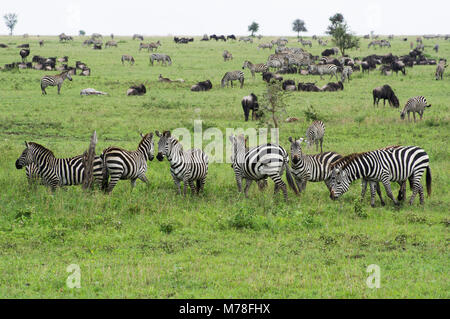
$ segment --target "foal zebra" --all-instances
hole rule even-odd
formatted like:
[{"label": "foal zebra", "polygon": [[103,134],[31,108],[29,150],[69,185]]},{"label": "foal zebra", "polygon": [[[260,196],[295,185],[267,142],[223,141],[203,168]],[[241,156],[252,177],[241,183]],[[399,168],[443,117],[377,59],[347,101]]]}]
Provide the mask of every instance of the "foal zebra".
[{"label": "foal zebra", "polygon": [[248,197],[248,191],[253,181],[262,182],[269,176],[274,182],[275,186],[274,193],[277,194],[281,187],[285,200],[287,201],[287,188],[281,177],[285,169],[288,183],[292,190],[298,195],[298,192],[288,164],[289,160],[288,154],[281,146],[274,144],[265,144],[251,148],[246,148],[246,140],[243,135],[236,136],[229,136],[232,146],[232,153],[231,160],[237,183],[238,191],[242,193],[242,179],[246,181],[244,192],[245,196]]},{"label": "foal zebra", "polygon": [[122,55],[121,60],[123,66],[124,64],[124,62],[127,61],[132,65],[134,65],[135,61],[133,57],[130,55]]},{"label": "foal zebra", "polygon": [[320,143],[321,153],[323,152],[323,148],[322,147],[324,134],[325,130],[325,126],[323,122],[321,121],[315,121],[307,128],[306,133],[306,137],[308,146],[310,147],[314,144],[316,144],[316,151],[318,151],[319,141]]},{"label": "foal zebra", "polygon": [[390,184],[391,181],[402,183],[408,179],[413,192],[409,202],[411,206],[415,197],[419,192],[420,200],[420,204],[424,204],[424,195],[423,188],[420,182],[422,176],[426,169],[426,183],[428,196],[430,196],[432,188],[431,186],[432,180],[428,154],[422,149],[416,146],[402,146],[383,149],[345,156],[331,165],[331,182],[330,197],[335,200],[349,189],[351,182],[357,179],[362,178],[369,181],[380,182],[384,185],[388,197],[392,199],[395,205],[399,203],[393,196]]},{"label": "foal zebra", "polygon": [[333,162],[343,157],[335,152],[329,152],[313,155],[305,155],[302,153],[301,144],[304,140],[303,138],[296,140],[289,136],[289,141],[291,144],[291,157],[292,163],[291,165],[293,174],[300,192],[306,188],[307,181],[316,182],[324,181],[329,191],[330,189],[330,177],[331,173],[330,166]]},{"label": "foal zebra", "polygon": [[41,90],[43,95],[47,94],[45,89],[49,86],[57,86],[57,90],[58,94],[60,94],[60,90],[63,83],[65,79],[69,79],[69,81],[72,81],[72,78],[68,70],[63,72],[57,75],[46,75],[41,78]]},{"label": "foal zebra", "polygon": [[109,147],[104,150],[101,156],[103,163],[103,173],[102,188],[106,193],[110,193],[113,190],[119,179],[130,179],[132,189],[134,188],[137,178],[148,184],[148,180],[145,174],[147,170],[147,162],[148,160],[152,161],[154,157],[154,150],[153,133],[149,133],[144,136],[141,134],[142,139],[136,151],[129,151],[116,147]]},{"label": "foal zebra", "polygon": [[[83,155],[79,155],[71,158],[56,158],[52,151],[39,144],[32,142],[25,142],[25,149],[16,161],[15,165],[17,169],[21,169],[26,166],[26,173],[29,180],[40,177],[45,185],[50,186],[53,192],[57,187],[74,185],[78,185],[83,182],[84,174],[84,170]],[[94,179],[97,184],[101,184],[102,174],[102,162],[99,156],[94,158],[93,167],[93,173]]]},{"label": "foal zebra", "polygon": [[170,56],[169,56],[165,54],[160,54],[154,53],[150,55],[150,62],[153,67],[153,65],[154,61],[158,61],[162,63],[162,65],[166,65],[166,61],[170,66],[172,64],[172,60],[171,60]]},{"label": "foal zebra", "polygon": [[253,63],[247,60],[243,63],[242,69],[248,68],[251,72],[253,78],[255,78],[255,73],[259,73],[266,72],[269,70],[268,66],[264,63],[257,64],[253,64]]},{"label": "foal zebra", "polygon": [[221,81],[221,85],[223,89],[224,88],[226,83],[227,88],[228,86],[228,82],[231,81],[231,87],[233,87],[233,81],[235,80],[239,80],[240,84],[240,88],[242,88],[244,84],[244,72],[243,72],[239,70],[235,71],[232,71],[226,72]]},{"label": "foal zebra", "polygon": [[208,157],[201,149],[191,149],[185,152],[180,142],[171,135],[170,131],[166,131],[161,134],[159,131],[155,131],[156,134],[160,139],[158,143],[158,151],[157,160],[162,161],[165,155],[170,163],[170,171],[174,182],[177,187],[177,191],[181,196],[181,190],[180,183],[184,182],[184,196],[186,196],[188,184],[191,189],[192,194],[202,192],[205,184],[208,171]]},{"label": "foal zebra", "polygon": [[342,69],[341,80],[342,82],[345,82],[345,79],[347,79],[349,83],[350,79],[351,74],[352,76],[353,70],[351,66],[344,66],[343,71]]},{"label": "foal zebra", "polygon": [[421,120],[422,120],[423,114],[425,107],[431,107],[431,104],[427,106],[427,102],[424,96],[418,96],[416,97],[410,98],[407,102],[400,115],[401,119],[405,118],[406,112],[408,115],[408,121],[410,121],[410,112],[414,113],[413,114],[414,122],[416,122],[415,112],[419,113],[420,119]]}]

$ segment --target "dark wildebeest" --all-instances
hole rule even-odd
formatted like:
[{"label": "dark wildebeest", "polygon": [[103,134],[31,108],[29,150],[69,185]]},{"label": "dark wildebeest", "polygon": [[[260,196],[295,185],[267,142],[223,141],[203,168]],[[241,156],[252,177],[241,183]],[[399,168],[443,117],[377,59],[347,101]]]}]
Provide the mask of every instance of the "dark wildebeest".
[{"label": "dark wildebeest", "polygon": [[384,86],[373,89],[373,98],[374,102],[373,103],[375,107],[375,102],[378,105],[380,99],[383,99],[383,105],[385,105],[385,101],[387,100],[389,101],[389,105],[398,108],[399,106],[399,101],[391,87],[388,85],[384,85]]},{"label": "dark wildebeest", "polygon": [[320,54],[323,56],[328,56],[333,55],[335,54],[335,50],[331,49],[327,49],[325,50]]},{"label": "dark wildebeest", "polygon": [[298,87],[298,91],[316,92],[320,92],[320,88],[319,88],[314,84],[316,83],[305,83],[299,82]]},{"label": "dark wildebeest", "polygon": [[330,82],[321,88],[321,91],[328,92],[332,92],[345,89],[344,88],[344,86],[342,82],[340,81],[336,83],[332,82]]},{"label": "dark wildebeest", "polygon": [[252,120],[258,119],[258,114],[259,106],[256,95],[252,93],[248,96],[244,96],[241,102],[243,108],[245,119],[245,121],[248,121],[249,113],[251,109],[252,111]]},{"label": "dark wildebeest", "polygon": [[402,75],[406,75],[405,64],[401,61],[396,61],[391,64],[391,65],[392,70],[398,75],[398,71],[400,71],[404,74]]},{"label": "dark wildebeest", "polygon": [[29,56],[30,52],[30,50],[28,49],[21,49],[19,53],[22,59],[22,62],[25,62],[27,57]]},{"label": "dark wildebeest", "polygon": [[263,72],[262,75],[262,79],[266,82],[268,83],[272,81],[272,80],[276,80],[281,81],[283,80],[283,77],[282,77],[277,74],[275,74],[271,72]]},{"label": "dark wildebeest", "polygon": [[282,85],[282,89],[286,91],[295,91],[296,89],[296,84],[294,80],[289,80],[291,79],[283,81]]},{"label": "dark wildebeest", "polygon": [[20,44],[22,45],[18,45],[17,48],[29,48],[29,44]]},{"label": "dark wildebeest", "polygon": [[205,80],[207,81],[203,81],[196,83],[198,84],[193,85],[190,90],[193,91],[207,91],[211,89],[212,89],[212,84],[210,80]]},{"label": "dark wildebeest", "polygon": [[144,95],[146,93],[146,89],[144,85],[142,84],[141,84],[137,86],[131,86],[127,91],[127,96],[134,95]]},{"label": "dark wildebeest", "polygon": [[227,40],[236,40],[236,39],[235,35],[231,34],[233,35],[229,35],[225,38],[227,38]]}]

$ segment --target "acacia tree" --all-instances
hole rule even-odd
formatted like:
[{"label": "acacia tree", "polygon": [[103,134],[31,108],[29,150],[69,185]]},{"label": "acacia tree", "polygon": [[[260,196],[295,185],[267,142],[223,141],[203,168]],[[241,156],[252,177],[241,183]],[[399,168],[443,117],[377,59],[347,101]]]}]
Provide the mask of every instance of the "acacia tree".
[{"label": "acacia tree", "polygon": [[287,104],[285,100],[286,94],[282,89],[279,83],[270,83],[267,85],[267,89],[263,96],[262,103],[260,103],[261,108],[258,115],[260,120],[259,121],[259,127],[267,127],[268,129],[275,128],[279,128],[280,123],[282,122],[281,118],[282,114],[287,114],[286,108]]},{"label": "acacia tree", "polygon": [[8,13],[4,15],[4,17],[5,23],[7,27],[10,31],[10,35],[12,35],[13,31],[14,28],[18,21],[17,17],[18,17],[16,13]]},{"label": "acacia tree", "polygon": [[359,47],[359,39],[350,31],[348,26],[344,19],[343,14],[337,13],[329,19],[331,23],[328,27],[326,33],[331,35],[335,44],[341,51],[342,55],[345,55],[345,50]]},{"label": "acacia tree", "polygon": [[248,31],[252,32],[251,33],[251,36],[254,37],[254,33],[258,31],[259,29],[259,24],[255,22],[252,22],[252,24],[248,26]]},{"label": "acacia tree", "polygon": [[300,19],[297,19],[293,21],[292,26],[292,30],[295,32],[297,32],[297,36],[299,39],[299,33],[302,32],[307,32],[306,26],[304,21]]}]

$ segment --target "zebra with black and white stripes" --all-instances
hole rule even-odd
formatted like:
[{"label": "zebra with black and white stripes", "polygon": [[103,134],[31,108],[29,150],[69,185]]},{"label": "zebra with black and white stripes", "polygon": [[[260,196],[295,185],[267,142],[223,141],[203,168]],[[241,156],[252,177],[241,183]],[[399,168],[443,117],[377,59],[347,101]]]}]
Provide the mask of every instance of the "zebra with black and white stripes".
[{"label": "zebra with black and white stripes", "polygon": [[[83,184],[84,175],[84,166],[83,155],[79,155],[71,158],[56,158],[52,151],[39,144],[32,142],[25,142],[25,149],[16,161],[15,165],[17,169],[26,168],[26,174],[29,179],[41,178],[44,184],[50,187],[54,191],[58,187]],[[102,162],[99,156],[94,158],[93,167],[93,174],[95,183],[100,185],[102,177]]]},{"label": "zebra with black and white stripes", "polygon": [[419,193],[420,199],[420,204],[424,204],[424,195],[423,188],[420,182],[422,176],[426,169],[426,183],[428,196],[431,196],[431,185],[432,181],[431,172],[429,165],[429,156],[423,149],[416,146],[400,146],[361,153],[348,155],[331,164],[330,197],[334,200],[338,198],[349,189],[351,182],[360,178],[370,181],[377,182],[381,182],[385,188],[388,197],[392,199],[395,205],[400,204],[393,196],[390,184],[393,181],[401,183],[409,180],[412,191],[412,195],[408,204],[412,205],[416,195]]},{"label": "zebra with black and white stripes", "polygon": [[110,147],[105,149],[102,153],[101,157],[103,161],[103,175],[102,188],[106,193],[110,193],[120,179],[124,180],[128,178],[131,182],[131,188],[133,189],[138,179],[148,184],[148,180],[146,176],[147,167],[147,161],[152,161],[154,157],[154,148],[153,133],[151,132],[145,135],[141,135],[142,139],[139,144],[137,150],[131,151],[116,147]]},{"label": "zebra with black and white stripes", "polygon": [[292,165],[291,163],[292,172],[296,180],[299,191],[300,192],[306,188],[307,181],[316,182],[324,181],[328,189],[330,189],[330,184],[329,182],[331,173],[330,164],[343,157],[339,154],[334,152],[329,152],[313,155],[305,155],[302,151],[301,144],[304,140],[303,138],[295,139],[289,136],[289,141],[291,144],[291,157]]},{"label": "zebra with black and white stripes", "polygon": [[412,111],[413,115],[414,121],[415,123],[416,121],[415,113],[417,112],[420,116],[420,120],[422,120],[423,115],[425,107],[431,107],[431,104],[428,105],[426,98],[423,96],[415,96],[417,97],[410,98],[407,102],[400,115],[401,119],[405,119],[406,112],[408,115],[408,121],[410,121],[410,114]]},{"label": "zebra with black and white stripes", "polygon": [[276,194],[281,189],[283,192],[285,200],[287,200],[287,188],[281,177],[285,170],[288,183],[292,190],[298,195],[298,191],[289,166],[289,158],[287,153],[281,146],[274,144],[265,144],[250,148],[246,148],[246,139],[242,134],[236,137],[232,136],[229,137],[232,144],[232,154],[231,159],[239,193],[242,192],[242,179],[246,181],[244,192],[245,196],[248,197],[248,191],[253,181],[261,183],[269,176],[274,182],[275,186],[274,193]]},{"label": "zebra with black and white stripes", "polygon": [[227,88],[228,86],[228,82],[232,81],[231,82],[231,87],[233,87],[233,81],[238,80],[240,83],[240,88],[242,88],[244,84],[244,72],[239,70],[235,70],[237,71],[232,71],[226,72],[221,81],[221,87],[224,88],[226,83]]},{"label": "zebra with black and white stripes", "polygon": [[41,86],[42,94],[45,95],[47,94],[45,89],[49,86],[57,86],[57,90],[58,94],[60,94],[60,90],[63,83],[65,79],[67,79],[72,82],[72,78],[69,72],[70,71],[65,71],[61,73],[56,75],[46,75],[41,78]]},{"label": "zebra with black and white stripes", "polygon": [[315,121],[307,128],[306,133],[306,138],[308,146],[310,147],[314,144],[316,144],[316,151],[318,151],[319,142],[320,144],[321,154],[323,151],[322,145],[323,143],[323,139],[325,131],[325,126],[323,122],[321,121]]},{"label": "zebra with black and white stripes", "polygon": [[341,81],[344,83],[347,78],[348,82],[350,81],[350,76],[352,75],[353,71],[352,67],[350,66],[344,66],[341,75]]},{"label": "zebra with black and white stripes", "polygon": [[248,68],[251,72],[253,78],[255,78],[255,73],[261,73],[266,72],[269,70],[268,66],[264,63],[257,64],[253,64],[253,63],[247,60],[243,63],[242,69]]},{"label": "zebra with black and white stripes", "polygon": [[440,60],[438,64],[437,65],[435,75],[436,80],[439,80],[439,77],[442,81],[443,79],[443,77],[446,66],[447,68],[446,61],[447,60]]},{"label": "zebra with black and white stripes", "polygon": [[184,182],[184,196],[186,196],[188,184],[192,193],[192,194],[199,193],[203,191],[208,171],[208,157],[201,149],[191,149],[184,152],[182,145],[176,138],[172,137],[170,131],[165,131],[161,134],[159,131],[155,131],[156,134],[160,139],[158,143],[158,151],[157,160],[162,161],[166,156],[170,164],[170,171],[174,182],[177,187],[177,191],[181,196],[181,190],[180,183]]},{"label": "zebra with black and white stripes", "polygon": [[130,65],[134,65],[135,61],[133,56],[126,54],[124,55],[122,55],[121,60],[123,66],[124,64],[125,63],[123,62],[128,61]]},{"label": "zebra with black and white stripes", "polygon": [[150,55],[150,62],[153,67],[154,61],[158,61],[161,62],[162,65],[172,65],[172,61],[169,55],[163,54],[154,53]]},{"label": "zebra with black and white stripes", "polygon": [[339,81],[337,76],[338,68],[335,64],[331,64],[319,65],[312,64],[308,66],[308,70],[309,74],[318,75],[320,75],[320,78],[323,79],[322,75],[326,74],[330,74],[331,75],[330,79],[334,76],[336,77],[336,81]]}]

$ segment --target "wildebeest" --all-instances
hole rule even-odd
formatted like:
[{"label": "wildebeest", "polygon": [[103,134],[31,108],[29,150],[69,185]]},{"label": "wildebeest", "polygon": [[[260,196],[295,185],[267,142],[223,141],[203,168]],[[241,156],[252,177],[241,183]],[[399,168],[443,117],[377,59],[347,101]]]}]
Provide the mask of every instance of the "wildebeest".
[{"label": "wildebeest", "polygon": [[22,62],[25,62],[26,60],[26,59],[30,53],[30,50],[28,49],[21,49],[19,53],[22,59]]},{"label": "wildebeest", "polygon": [[296,89],[296,84],[294,80],[291,80],[289,79],[282,82],[282,89],[286,91],[292,91]]},{"label": "wildebeest", "polygon": [[440,60],[438,65],[437,65],[435,74],[436,80],[439,80],[439,77],[442,81],[443,80],[443,76],[446,66],[447,68],[446,61],[447,60]]},{"label": "wildebeest", "polygon": [[92,88],[87,88],[85,89],[84,89],[80,91],[80,95],[107,95],[107,93],[106,92],[98,91]]},{"label": "wildebeest", "polygon": [[297,67],[293,66],[289,66],[291,67],[284,67],[277,71],[276,70],[276,74],[294,74],[298,73],[298,71]]},{"label": "wildebeest", "polygon": [[5,43],[0,43],[0,48],[8,48],[8,45],[4,44]]},{"label": "wildebeest", "polygon": [[146,92],[146,86],[145,88],[144,84],[141,84],[137,86],[131,86],[127,91],[127,96],[134,95],[144,95]]},{"label": "wildebeest", "polygon": [[402,75],[406,75],[405,64],[401,61],[396,61],[391,64],[391,65],[392,70],[398,75],[398,71],[400,71],[404,74]]},{"label": "wildebeest", "polygon": [[284,78],[279,75],[271,72],[263,72],[262,74],[262,78],[265,82],[269,83],[273,80],[282,81],[283,79]]},{"label": "wildebeest", "polygon": [[324,92],[332,92],[345,89],[344,88],[344,86],[342,82],[340,81],[336,83],[332,82],[330,82],[322,87],[320,90]]},{"label": "wildebeest", "polygon": [[389,105],[398,108],[399,106],[399,101],[391,87],[388,85],[384,85],[373,89],[373,104],[375,107],[375,102],[378,105],[380,99],[383,99],[383,105],[385,105],[385,101],[387,100],[389,101]]},{"label": "wildebeest", "polygon": [[17,48],[29,48],[29,44],[20,44],[22,45],[18,45]]},{"label": "wildebeest", "polygon": [[210,80],[208,79],[209,80],[199,82],[191,87],[190,91],[207,91],[211,89],[212,88],[212,84]]},{"label": "wildebeest", "polygon": [[40,40],[39,43],[40,47],[44,46],[44,40]]},{"label": "wildebeest", "polygon": [[227,40],[236,40],[236,39],[235,35],[231,34],[233,35],[229,35],[225,38],[227,38]]},{"label": "wildebeest", "polygon": [[323,56],[328,56],[337,54],[336,50],[334,49],[336,48],[331,48],[333,49],[328,49],[324,50],[321,54]]},{"label": "wildebeest", "polygon": [[249,113],[251,109],[252,111],[252,120],[258,119],[258,114],[259,106],[256,95],[252,93],[248,96],[244,96],[241,102],[243,109],[244,113],[245,121],[248,121]]},{"label": "wildebeest", "polygon": [[315,85],[315,83],[305,83],[299,82],[298,85],[298,91],[315,92],[320,92],[320,88]]},{"label": "wildebeest", "polygon": [[138,39],[142,41],[144,41],[144,37],[142,35],[138,34],[134,34],[132,38],[133,40]]}]

